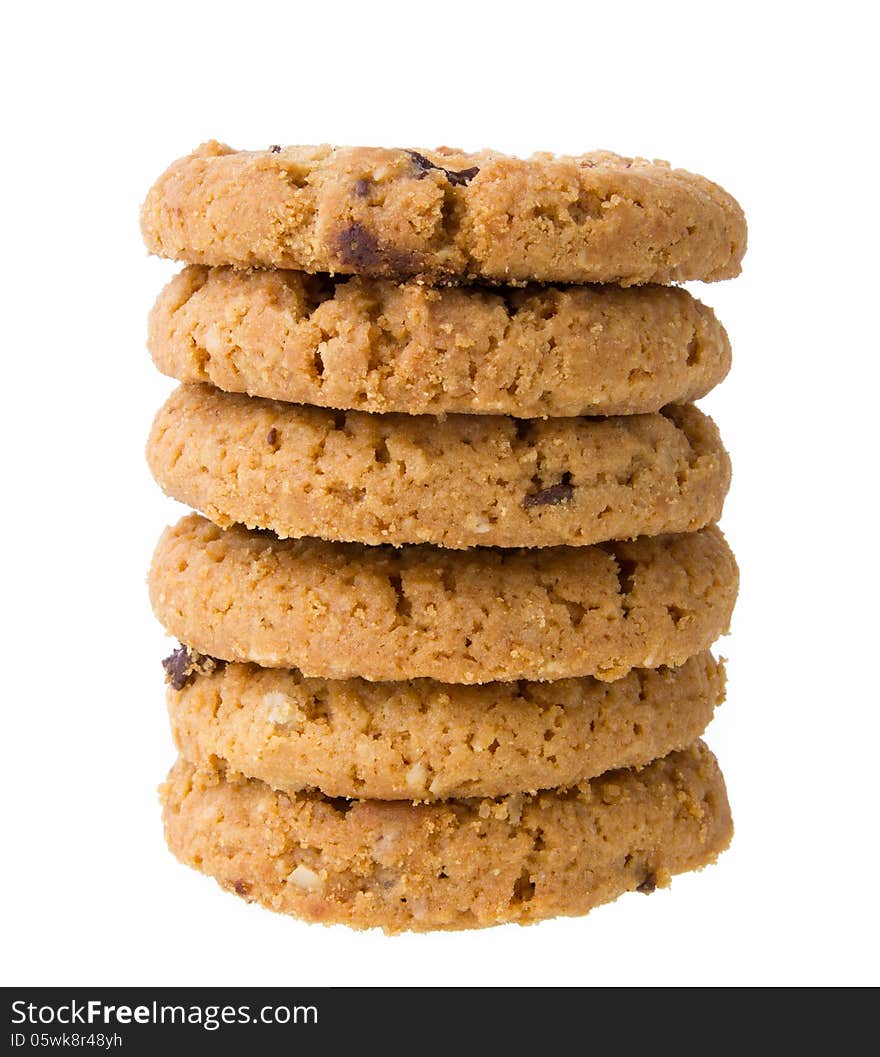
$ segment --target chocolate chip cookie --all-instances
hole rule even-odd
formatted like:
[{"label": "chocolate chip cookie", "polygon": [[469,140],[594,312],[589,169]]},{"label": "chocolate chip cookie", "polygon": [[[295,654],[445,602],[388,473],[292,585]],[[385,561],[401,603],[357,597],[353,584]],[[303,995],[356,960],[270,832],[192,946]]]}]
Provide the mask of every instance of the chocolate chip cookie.
[{"label": "chocolate chip cookie", "polygon": [[505,416],[410,416],[331,411],[224,393],[209,386],[181,386],[158,413],[147,445],[148,460],[156,480],[173,497],[201,511],[221,527],[239,523],[287,538],[313,537],[370,544],[431,543],[448,548],[582,546],[606,540],[699,529],[719,518],[730,481],[730,463],[713,422],[693,406],[671,407],[657,414],[593,419],[515,420]]},{"label": "chocolate chip cookie", "polygon": [[599,152],[573,157],[538,154],[523,160],[488,150],[470,154],[447,148],[432,150],[299,146],[246,152],[212,141],[172,164],[151,188],[140,214],[143,235],[150,252],[196,264],[294,269],[404,280],[416,277],[433,283],[487,280],[507,283],[540,282],[644,284],[723,279],[737,276],[746,246],[746,223],[740,206],[727,192],[709,180],[660,162]]},{"label": "chocolate chip cookie", "polygon": [[672,875],[712,863],[731,840],[732,824],[723,778],[711,753],[700,742],[639,769],[611,771],[564,794],[548,792],[497,799],[466,799],[416,805],[393,801],[333,799],[316,794],[280,794],[262,782],[226,776],[212,768],[200,770],[180,759],[161,790],[167,842],[175,855],[246,900],[313,922],[342,923],[358,928],[380,927],[389,932],[487,927],[508,922],[527,924],[552,916],[581,914],[630,890],[648,893],[668,884]]},{"label": "chocolate chip cookie", "polygon": [[308,679],[297,671],[214,661],[181,647],[169,658],[168,708],[176,744],[183,758],[201,766],[220,760],[228,770],[261,780],[287,794],[316,789],[328,796],[424,801],[453,797],[498,796],[572,786],[614,768],[642,765],[694,741],[703,732],[724,695],[724,669],[708,652],[697,655],[678,668],[636,669],[612,684],[589,677],[541,683],[524,681],[463,686],[426,679],[379,683],[356,679]]},{"label": "chocolate chip cookie", "polygon": [[738,568],[720,531],[713,526],[698,532],[575,548],[450,551],[423,545],[395,549],[309,540],[280,540],[273,535],[234,527],[224,530],[192,514],[164,532],[156,550],[149,579],[153,610],[169,632],[200,653],[225,660],[251,661],[266,667],[297,668],[308,676],[392,681],[425,677],[465,684],[522,679],[549,680],[590,674],[611,682],[635,667],[678,665],[705,649],[727,629],[738,587]]},{"label": "chocolate chip cookie", "polygon": [[731,358],[728,336],[712,311],[681,288],[656,286],[622,289],[616,286],[439,287],[347,276],[316,276],[294,271],[191,266],[179,273],[161,292],[150,315],[148,347],[159,370],[184,382],[209,382],[223,390],[303,404],[369,412],[502,414],[526,418],[647,413],[701,398],[727,376]]}]

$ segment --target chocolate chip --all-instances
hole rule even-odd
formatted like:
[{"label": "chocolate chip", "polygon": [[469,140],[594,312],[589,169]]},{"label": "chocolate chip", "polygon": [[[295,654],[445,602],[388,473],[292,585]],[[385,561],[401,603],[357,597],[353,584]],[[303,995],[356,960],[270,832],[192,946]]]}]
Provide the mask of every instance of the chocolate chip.
[{"label": "chocolate chip", "polygon": [[478,166],[474,166],[458,171],[452,171],[444,169],[447,178],[453,185],[460,186],[464,186],[478,174],[480,170]]},{"label": "chocolate chip", "polygon": [[653,872],[649,872],[641,883],[637,887],[637,891],[643,894],[651,894],[657,889],[656,877]]},{"label": "chocolate chip", "polygon": [[423,174],[433,169],[439,169],[439,165],[438,167],[423,155],[413,150],[408,150],[405,152],[409,155],[417,169]]},{"label": "chocolate chip", "polygon": [[270,153],[281,153],[281,145],[273,144],[268,149]]},{"label": "chocolate chip", "polygon": [[354,185],[354,193],[357,197],[364,198],[370,195],[371,187],[371,181],[364,179],[358,179]]},{"label": "chocolate chip", "polygon": [[251,888],[250,883],[240,880],[235,880],[233,884],[234,891],[240,896],[245,897],[250,894]]},{"label": "chocolate chip", "polygon": [[522,506],[527,510],[537,506],[553,506],[572,501],[574,493],[574,488],[569,479],[570,475],[566,473],[562,481],[556,484],[542,489],[535,493],[527,494],[523,499]]},{"label": "chocolate chip", "polygon": [[212,657],[199,653],[182,644],[161,662],[166,674],[166,681],[176,690],[181,690],[193,680],[197,674],[206,674],[217,670],[224,662]]},{"label": "chocolate chip", "polygon": [[406,151],[412,160],[417,170],[417,179],[422,179],[430,170],[436,170],[444,173],[448,181],[454,186],[464,186],[480,172],[479,167],[475,166],[458,171],[450,170],[434,163],[418,152],[411,150]]},{"label": "chocolate chip", "polygon": [[171,684],[174,689],[179,690],[185,686],[189,678],[190,670],[189,652],[186,647],[180,646],[161,662],[166,674],[166,681]]},{"label": "chocolate chip", "polygon": [[276,428],[272,427],[269,431],[267,435],[267,441],[268,445],[273,447],[276,445],[278,438],[278,432]]},{"label": "chocolate chip", "polygon": [[424,271],[422,259],[414,253],[389,245],[381,246],[375,234],[359,222],[353,221],[336,233],[333,243],[333,248],[343,270],[363,275],[379,276],[399,280],[407,279]]},{"label": "chocolate chip", "polygon": [[343,263],[347,266],[368,269],[375,269],[381,262],[381,258],[378,241],[375,235],[359,223],[355,222],[349,225],[340,232],[336,240],[336,252]]}]

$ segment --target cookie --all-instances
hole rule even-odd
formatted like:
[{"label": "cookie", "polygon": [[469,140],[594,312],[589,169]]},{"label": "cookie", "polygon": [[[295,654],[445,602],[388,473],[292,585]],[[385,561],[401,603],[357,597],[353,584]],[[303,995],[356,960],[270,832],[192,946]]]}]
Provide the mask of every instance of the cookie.
[{"label": "cookie", "polygon": [[223,530],[195,514],[166,530],[155,551],[149,579],[153,610],[169,632],[200,653],[225,660],[254,662],[266,667],[296,668],[313,677],[393,681],[424,677],[452,683],[475,683],[521,679],[546,680],[589,675],[612,681],[635,667],[673,666],[708,648],[727,628],[737,592],[738,572],[732,555],[719,529],[578,548],[448,551],[424,545],[399,549],[309,540],[286,540],[236,527]]},{"label": "cookie", "polygon": [[671,875],[711,864],[732,838],[732,824],[724,783],[715,758],[701,742],[643,768],[609,772],[565,794],[516,795],[505,799],[464,799],[417,805],[389,801],[328,799],[318,794],[283,794],[256,780],[228,779],[214,770],[199,770],[182,760],[175,765],[161,790],[167,843],[177,857],[249,901],[313,922],[341,923],[358,928],[380,927],[387,931],[477,928],[510,922],[529,924],[553,916],[582,914],[629,891],[651,892],[669,883]]},{"label": "cookie", "polygon": [[468,154],[446,148],[428,152],[400,149],[312,146],[245,152],[211,141],[171,165],[151,189],[142,209],[141,226],[147,248],[159,255],[198,264],[252,266],[362,275],[400,280],[415,277],[434,282],[473,280],[640,284],[722,279],[737,276],[746,246],[746,224],[740,206],[727,192],[704,178],[658,162],[625,158],[604,151],[570,158],[541,153],[524,160],[489,151]]},{"label": "cookie", "polygon": [[315,788],[327,796],[427,801],[453,797],[496,797],[518,792],[570,787],[613,768],[641,765],[689,744],[702,734],[724,694],[724,668],[705,652],[678,668],[638,669],[612,684],[588,677],[543,683],[516,682],[465,686],[422,680],[392,683],[304,678],[299,672],[238,664],[221,665],[206,674],[198,674],[198,659],[182,646],[172,657],[185,656],[193,674],[174,680],[168,690],[169,714],[177,748],[184,758],[202,767],[219,760],[230,771],[261,780],[287,794]]},{"label": "cookie", "polygon": [[171,497],[199,510],[222,527],[235,523],[271,531],[283,538],[312,537],[369,544],[433,544],[456,550],[480,545],[510,547],[582,546],[606,540],[698,529],[719,519],[730,480],[730,463],[713,422],[692,406],[675,407],[650,415],[592,419],[515,420],[504,416],[408,416],[345,412],[266,401],[201,385],[179,387],[157,414],[146,450],[154,478]]},{"label": "cookie", "polygon": [[726,377],[732,359],[727,334],[712,311],[680,288],[651,286],[623,290],[615,286],[498,288],[480,287],[430,287],[414,282],[401,284],[358,277],[332,279],[293,271],[266,271],[190,266],[177,275],[161,293],[150,315],[148,347],[159,370],[184,382],[209,382],[224,390],[303,404],[371,412],[508,414],[523,418],[650,413],[670,403],[686,403],[702,397]]}]

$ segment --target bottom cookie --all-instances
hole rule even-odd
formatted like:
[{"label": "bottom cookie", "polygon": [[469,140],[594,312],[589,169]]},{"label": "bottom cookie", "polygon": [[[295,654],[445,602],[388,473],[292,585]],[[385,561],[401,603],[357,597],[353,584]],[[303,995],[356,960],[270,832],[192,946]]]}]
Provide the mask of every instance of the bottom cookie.
[{"label": "bottom cookie", "polygon": [[609,772],[565,794],[516,795],[502,799],[454,800],[429,804],[333,799],[317,794],[283,794],[256,780],[227,780],[221,773],[178,760],[161,790],[166,836],[172,853],[246,899],[311,922],[342,923],[358,928],[380,927],[387,931],[477,928],[510,922],[525,924],[553,916],[581,914],[630,890],[649,892],[668,884],[671,875],[710,864],[731,840],[732,825],[724,782],[715,758],[701,741],[642,768]]}]

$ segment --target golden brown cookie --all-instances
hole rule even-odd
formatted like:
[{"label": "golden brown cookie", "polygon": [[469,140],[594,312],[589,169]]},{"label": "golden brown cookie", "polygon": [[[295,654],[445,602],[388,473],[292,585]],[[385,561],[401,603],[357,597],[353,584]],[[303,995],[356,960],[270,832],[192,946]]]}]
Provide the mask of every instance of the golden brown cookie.
[{"label": "golden brown cookie", "polygon": [[612,684],[588,677],[540,683],[526,681],[465,686],[422,680],[392,683],[304,678],[300,672],[229,663],[199,675],[197,657],[181,646],[165,664],[176,670],[168,690],[168,708],[176,744],[183,758],[203,767],[219,760],[226,768],[291,794],[315,788],[327,796],[428,801],[453,797],[482,797],[569,787],[613,768],[641,765],[691,743],[703,733],[724,694],[724,667],[704,652],[678,668],[638,669]]},{"label": "golden brown cookie", "polygon": [[333,280],[300,272],[191,266],[179,273],[161,293],[150,316],[149,348],[159,370],[184,382],[210,382],[220,389],[297,403],[370,412],[507,414],[525,418],[646,413],[700,398],[727,376],[731,357],[728,336],[712,311],[681,288],[652,286],[623,290],[613,285],[503,288],[476,287],[440,288],[356,277]]},{"label": "golden brown cookie", "polygon": [[440,421],[433,417],[332,411],[225,393],[208,385],[180,386],[157,414],[146,450],[153,475],[167,493],[225,527],[234,523],[270,530],[282,538],[314,537],[371,544],[434,544],[447,548],[581,546],[612,539],[696,530],[719,519],[730,480],[730,463],[714,423],[693,406],[671,407],[657,414],[594,419],[515,420],[504,416],[450,416]]},{"label": "golden brown cookie", "polygon": [[581,914],[628,891],[650,892],[669,883],[671,875],[708,865],[730,844],[732,825],[724,783],[715,758],[701,742],[640,769],[612,771],[565,794],[516,795],[502,800],[455,800],[415,806],[401,802],[326,799],[319,794],[283,794],[256,780],[227,779],[214,770],[199,770],[180,759],[162,789],[166,838],[174,855],[249,901],[314,922],[341,923],[358,928],[380,927],[387,931],[477,928],[509,922],[528,924],[552,916]]},{"label": "golden brown cookie", "polygon": [[570,549],[445,551],[424,545],[399,549],[307,540],[286,540],[236,527],[224,530],[193,514],[166,530],[157,546],[149,578],[154,611],[167,630],[202,654],[233,661],[252,661],[266,667],[296,668],[311,677],[346,678],[357,676],[376,682],[428,677],[450,683],[476,683],[519,679],[546,680],[588,675],[614,681],[634,667],[676,666],[705,649],[727,628],[738,588],[738,567],[721,533],[715,526],[693,533]]},{"label": "golden brown cookie", "polygon": [[316,146],[242,152],[212,141],[172,164],[151,189],[142,209],[141,224],[146,246],[157,254],[198,264],[272,267],[400,279],[588,282],[616,282],[624,285],[722,279],[737,276],[746,246],[746,224],[740,206],[727,192],[704,178],[665,164],[600,152],[569,158],[540,153],[524,160],[489,151],[468,154],[444,148],[432,151]]}]

